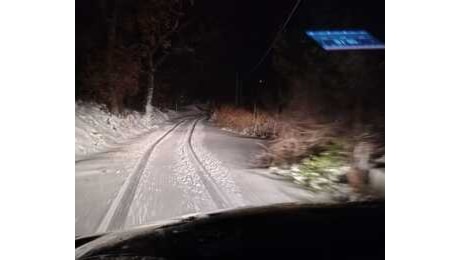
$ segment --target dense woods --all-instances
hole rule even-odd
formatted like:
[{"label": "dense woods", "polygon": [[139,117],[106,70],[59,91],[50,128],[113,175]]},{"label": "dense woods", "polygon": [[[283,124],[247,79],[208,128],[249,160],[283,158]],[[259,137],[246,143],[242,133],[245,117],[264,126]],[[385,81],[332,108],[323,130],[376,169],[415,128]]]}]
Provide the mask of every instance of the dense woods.
[{"label": "dense woods", "polygon": [[143,0],[134,1],[118,0],[98,0],[96,1],[84,1],[76,4],[85,8],[86,20],[81,24],[77,25],[77,81],[77,99],[93,101],[106,105],[109,110],[114,113],[122,113],[126,107],[141,109],[152,102],[153,94],[155,90],[155,73],[170,55],[189,53],[194,50],[182,43],[178,33],[188,26],[187,13],[193,5],[193,1]]},{"label": "dense woods", "polygon": [[297,117],[312,117],[332,121],[345,121],[352,124],[361,123],[382,124],[384,115],[384,53],[380,51],[364,51],[326,52],[312,42],[300,40],[291,34],[285,34],[277,43],[275,47],[272,62],[275,71],[281,78],[281,84],[287,85],[289,88],[278,87],[285,94],[280,97],[279,103],[284,104],[285,112]]},{"label": "dense woods", "polygon": [[[252,111],[254,106],[273,114],[285,114],[298,119],[312,118],[324,121],[341,121],[357,127],[361,125],[382,125],[384,116],[384,52],[377,51],[326,52],[304,35],[304,30],[313,26],[348,27],[359,25],[372,25],[373,14],[360,13],[361,3],[352,2],[349,7],[338,12],[333,0],[320,4],[303,3],[285,31],[276,34],[278,27],[283,21],[292,3],[279,4],[279,9],[271,8],[255,16],[254,9],[263,4],[267,7],[275,5],[261,1],[253,1],[251,5],[243,1],[226,1],[218,3],[212,1],[168,0],[83,0],[77,2],[77,12],[80,16],[77,25],[77,86],[76,99],[92,101],[105,105],[111,112],[120,114],[127,108],[148,113],[150,105],[173,108],[186,103],[197,102],[230,103]],[[275,37],[273,49],[256,70],[251,70]],[[264,38],[256,38],[263,34]]]}]

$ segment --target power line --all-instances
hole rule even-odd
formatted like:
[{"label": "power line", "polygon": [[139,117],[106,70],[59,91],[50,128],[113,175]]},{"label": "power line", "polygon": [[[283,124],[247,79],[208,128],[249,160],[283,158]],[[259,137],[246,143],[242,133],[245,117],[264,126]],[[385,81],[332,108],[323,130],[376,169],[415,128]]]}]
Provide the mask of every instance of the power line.
[{"label": "power line", "polygon": [[266,57],[267,57],[274,45],[279,36],[286,27],[292,17],[300,4],[303,1],[301,0],[297,0],[297,1],[293,7],[287,18],[282,25],[276,34],[273,40],[269,46],[269,47],[259,61],[253,68],[249,73],[250,74],[252,74],[262,63]]}]

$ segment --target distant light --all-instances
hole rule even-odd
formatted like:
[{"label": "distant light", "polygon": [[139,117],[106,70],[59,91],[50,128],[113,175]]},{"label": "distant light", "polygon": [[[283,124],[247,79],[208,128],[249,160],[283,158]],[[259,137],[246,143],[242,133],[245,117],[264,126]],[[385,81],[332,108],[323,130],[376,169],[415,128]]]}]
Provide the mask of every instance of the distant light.
[{"label": "distant light", "polygon": [[257,81],[261,84],[263,83],[263,80],[261,80]]},{"label": "distant light", "polygon": [[329,30],[327,31],[306,31],[306,35],[314,40],[324,49],[328,51],[341,50],[352,50],[375,49],[384,49],[384,44],[370,34],[364,30]]}]

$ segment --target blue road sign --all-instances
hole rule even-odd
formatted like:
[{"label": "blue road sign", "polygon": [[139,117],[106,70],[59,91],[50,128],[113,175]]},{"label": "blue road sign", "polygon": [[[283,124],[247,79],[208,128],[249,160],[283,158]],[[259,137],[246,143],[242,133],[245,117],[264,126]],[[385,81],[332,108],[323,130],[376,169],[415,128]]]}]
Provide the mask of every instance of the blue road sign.
[{"label": "blue road sign", "polygon": [[314,40],[324,49],[329,51],[338,50],[350,50],[373,49],[384,49],[384,44],[371,35],[365,30],[331,30],[327,31],[306,31],[307,36],[311,37]]}]

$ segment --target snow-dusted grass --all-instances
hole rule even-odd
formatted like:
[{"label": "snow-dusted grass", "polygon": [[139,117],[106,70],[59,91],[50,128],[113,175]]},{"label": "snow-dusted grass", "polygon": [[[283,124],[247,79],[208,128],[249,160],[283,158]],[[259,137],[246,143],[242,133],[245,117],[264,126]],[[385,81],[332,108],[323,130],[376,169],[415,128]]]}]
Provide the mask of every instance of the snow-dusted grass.
[{"label": "snow-dusted grass", "polygon": [[128,112],[125,116],[117,116],[109,113],[101,106],[96,104],[77,102],[75,106],[75,156],[79,157],[106,149],[111,146],[121,143],[129,139],[153,129],[156,125],[167,120],[167,115],[158,110],[153,108],[150,115],[140,113],[133,111]]}]

